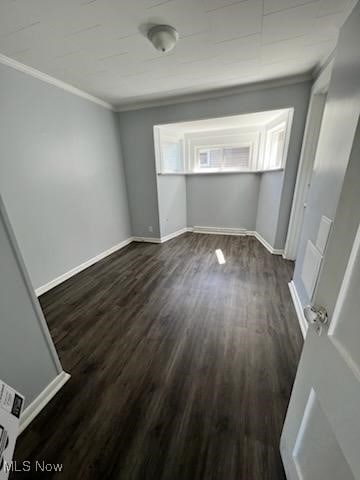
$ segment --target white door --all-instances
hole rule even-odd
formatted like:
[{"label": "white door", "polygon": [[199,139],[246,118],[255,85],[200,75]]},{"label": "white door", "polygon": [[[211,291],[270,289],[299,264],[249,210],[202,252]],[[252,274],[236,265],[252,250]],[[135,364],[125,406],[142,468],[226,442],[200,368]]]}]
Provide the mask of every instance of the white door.
[{"label": "white door", "polygon": [[[281,438],[281,453],[288,480],[360,480],[360,226],[357,220],[357,231],[330,323],[326,326],[318,319],[315,324],[310,324],[298,370]],[[344,232],[334,231],[335,236]],[[358,209],[358,205],[354,205],[354,209]]]}]

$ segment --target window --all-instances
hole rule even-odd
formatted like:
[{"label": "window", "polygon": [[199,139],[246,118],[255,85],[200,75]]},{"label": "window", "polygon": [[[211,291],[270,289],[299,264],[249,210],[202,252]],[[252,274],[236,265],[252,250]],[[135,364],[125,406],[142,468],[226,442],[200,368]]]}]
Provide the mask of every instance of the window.
[{"label": "window", "polygon": [[223,149],[224,155],[224,168],[232,168],[245,169],[249,168],[250,156],[250,147],[249,146],[245,147],[227,147]]},{"label": "window", "polygon": [[199,167],[201,169],[217,169],[221,167],[222,157],[222,153],[221,149],[217,148],[211,149],[199,149],[198,155]]},{"label": "window", "polygon": [[197,151],[195,165],[195,170],[199,171],[228,171],[247,170],[250,168],[251,154],[251,145],[243,145],[241,146],[226,146],[220,147],[198,148]]},{"label": "window", "polygon": [[268,131],[267,136],[267,144],[264,161],[264,169],[273,169],[282,168],[283,164],[283,160],[285,143],[285,123]]},{"label": "window", "polygon": [[199,154],[199,167],[202,168],[206,168],[210,167],[210,151],[208,150],[204,150],[206,151],[200,151]]},{"label": "window", "polygon": [[259,172],[281,170],[285,168],[293,111],[290,109],[269,112],[257,112],[254,117],[247,113],[243,119],[227,117],[210,119],[159,126],[154,126],[154,141],[157,173],[168,175],[218,174]]},{"label": "window", "polygon": [[181,147],[180,142],[174,142],[166,141],[168,142],[163,142],[162,147],[162,171],[167,172],[175,173],[183,171],[183,161],[181,153]]}]

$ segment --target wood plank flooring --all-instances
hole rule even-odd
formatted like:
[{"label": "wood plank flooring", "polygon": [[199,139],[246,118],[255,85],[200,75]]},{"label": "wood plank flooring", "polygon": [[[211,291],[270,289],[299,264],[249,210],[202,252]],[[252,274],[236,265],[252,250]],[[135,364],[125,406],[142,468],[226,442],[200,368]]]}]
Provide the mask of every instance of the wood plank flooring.
[{"label": "wood plank flooring", "polygon": [[[187,233],[162,245],[134,243],[100,262],[41,297],[41,303],[64,368],[73,377],[19,439],[15,459],[19,461],[63,463],[62,473],[15,473],[12,478],[167,480],[285,480],[279,452],[279,438],[302,345],[302,338],[287,286],[292,276],[293,263],[272,255],[254,238]],[[227,263],[220,265],[215,255],[217,248],[222,249]]]}]

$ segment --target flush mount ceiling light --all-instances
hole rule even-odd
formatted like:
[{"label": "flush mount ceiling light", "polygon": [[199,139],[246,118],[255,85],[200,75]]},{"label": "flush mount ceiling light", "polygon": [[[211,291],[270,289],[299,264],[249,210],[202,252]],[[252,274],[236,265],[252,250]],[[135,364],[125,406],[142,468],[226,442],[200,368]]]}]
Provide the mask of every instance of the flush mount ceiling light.
[{"label": "flush mount ceiling light", "polygon": [[179,37],[178,33],[174,27],[167,25],[157,25],[150,28],[147,34],[148,38],[157,50],[161,51],[165,53],[173,49]]}]

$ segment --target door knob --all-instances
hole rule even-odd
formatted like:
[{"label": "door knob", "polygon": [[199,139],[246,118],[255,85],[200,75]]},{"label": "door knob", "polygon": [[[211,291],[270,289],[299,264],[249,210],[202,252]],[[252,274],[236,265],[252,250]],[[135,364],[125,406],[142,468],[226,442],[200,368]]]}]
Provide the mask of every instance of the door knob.
[{"label": "door knob", "polygon": [[326,310],[323,306],[315,305],[309,305],[304,308],[304,313],[306,320],[310,323],[314,324],[319,323],[325,326],[328,322],[328,315]]}]

